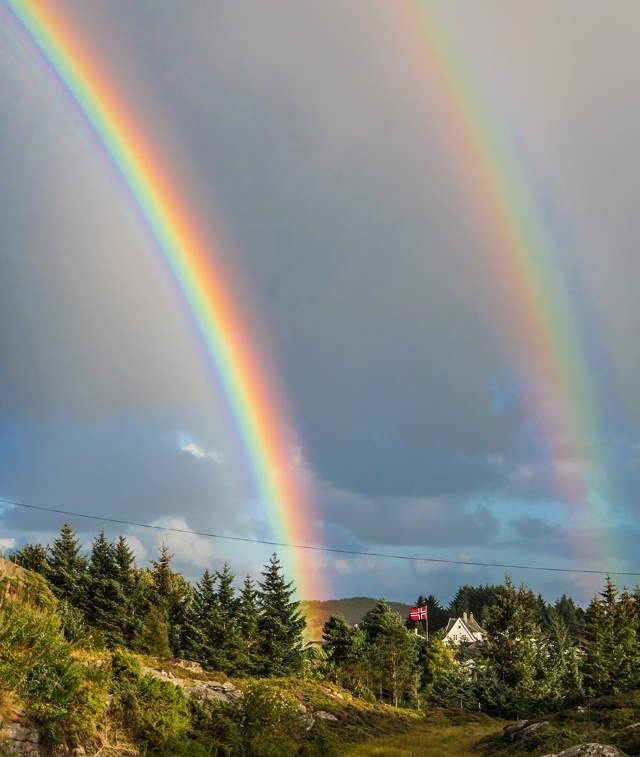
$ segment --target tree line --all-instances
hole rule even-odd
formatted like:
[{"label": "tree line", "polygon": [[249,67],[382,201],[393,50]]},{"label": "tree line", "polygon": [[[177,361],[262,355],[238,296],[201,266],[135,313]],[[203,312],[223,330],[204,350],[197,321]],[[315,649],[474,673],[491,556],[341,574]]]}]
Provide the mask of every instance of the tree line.
[{"label": "tree line", "polygon": [[[27,544],[10,556],[13,561],[45,577],[58,600],[58,611],[66,639],[97,647],[126,648],[148,655],[189,659],[234,676],[307,676],[339,683],[361,698],[414,706],[461,706],[509,717],[534,714],[582,702],[588,697],[616,693],[640,687],[640,589],[619,593],[610,578],[585,611],[565,595],[551,605],[524,586],[516,587],[507,577],[503,585],[461,586],[447,609],[432,595],[418,597],[417,605],[428,605],[431,631],[428,640],[421,625],[396,615],[385,600],[379,600],[358,625],[352,626],[339,616],[331,616],[324,625],[322,647],[305,648],[303,637],[305,621],[276,555],[266,564],[257,582],[246,576],[240,590],[235,589],[235,577],[229,565],[216,572],[205,570],[194,587],[172,567],[170,551],[163,546],[149,567],[138,568],[125,536],[111,543],[102,531],[94,538],[89,555],[84,555],[71,525],[66,523],[51,545]],[[480,645],[451,648],[442,641],[447,618],[473,611],[487,633]]]},{"label": "tree line", "polygon": [[45,577],[57,599],[64,634],[69,641],[113,648],[124,647],[152,656],[184,658],[202,663],[203,667],[236,676],[265,676],[294,674],[302,670],[304,657],[303,634],[305,621],[294,598],[294,586],[286,579],[276,554],[266,564],[257,583],[247,575],[239,593],[234,588],[235,577],[227,563],[218,573],[205,570],[195,586],[172,568],[170,551],[163,545],[149,568],[136,568],[132,551],[124,536],[111,543],[102,531],[94,538],[89,556],[82,555],[80,542],[70,524],[66,522],[51,545],[27,544],[9,556],[12,561]]},{"label": "tree line", "polygon": [[[507,576],[502,586],[461,587],[450,607],[458,614],[467,611],[477,612],[487,635],[481,645],[450,647],[443,642],[443,628],[428,637],[414,632],[421,624],[401,620],[382,599],[356,628],[334,616],[325,623],[321,666],[328,677],[355,692],[398,703],[480,709],[492,714],[508,717],[532,715],[585,702],[586,698],[622,692],[640,687],[640,589],[619,593],[609,577],[602,591],[584,611],[565,595],[551,605],[522,585],[517,588]],[[420,596],[417,605],[435,606],[436,598]]]}]

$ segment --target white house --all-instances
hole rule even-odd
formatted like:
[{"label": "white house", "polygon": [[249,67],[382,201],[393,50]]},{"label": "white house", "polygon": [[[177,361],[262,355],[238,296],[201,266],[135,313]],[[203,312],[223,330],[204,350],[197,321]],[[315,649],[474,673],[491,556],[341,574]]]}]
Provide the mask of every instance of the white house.
[{"label": "white house", "polygon": [[462,644],[472,644],[482,641],[486,633],[473,617],[473,613],[467,614],[465,611],[461,617],[455,618],[450,618],[446,627],[443,641],[457,647]]}]

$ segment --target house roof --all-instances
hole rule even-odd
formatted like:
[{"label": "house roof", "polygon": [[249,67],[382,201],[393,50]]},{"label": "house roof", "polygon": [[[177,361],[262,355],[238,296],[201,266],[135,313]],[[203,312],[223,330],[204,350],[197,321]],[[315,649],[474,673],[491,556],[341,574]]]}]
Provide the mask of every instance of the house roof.
[{"label": "house roof", "polygon": [[465,618],[463,617],[453,618],[449,618],[448,623],[445,629],[445,636],[448,634],[455,624],[459,621],[465,631],[472,637],[478,633],[485,634],[484,630],[474,619],[472,613]]}]

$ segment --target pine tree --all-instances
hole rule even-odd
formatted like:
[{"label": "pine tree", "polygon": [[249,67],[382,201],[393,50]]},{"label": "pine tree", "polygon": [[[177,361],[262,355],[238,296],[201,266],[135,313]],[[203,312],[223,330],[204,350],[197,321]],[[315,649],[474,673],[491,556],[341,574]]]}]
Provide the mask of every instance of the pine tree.
[{"label": "pine tree", "polygon": [[184,634],[184,626],[187,620],[192,592],[192,588],[182,575],[173,571],[171,567],[172,556],[169,552],[168,547],[163,544],[160,548],[159,559],[152,562],[151,578],[152,576],[155,597],[151,601],[155,604],[164,612],[168,630],[170,647],[174,656],[179,657],[184,653],[181,647]]},{"label": "pine tree", "polygon": [[141,653],[159,657],[171,657],[171,650],[169,644],[168,630],[165,616],[161,609],[154,605],[150,605],[144,617],[143,623],[135,635],[133,644],[135,649]]},{"label": "pine tree", "polygon": [[324,642],[331,662],[339,669],[348,662],[351,653],[352,639],[352,630],[346,620],[341,616],[331,615],[324,624],[322,633],[322,637]]},{"label": "pine tree", "polygon": [[228,563],[224,562],[223,570],[216,573],[217,587],[216,594],[219,606],[224,613],[230,617],[235,617],[237,613],[237,601],[233,587],[233,583],[235,578]]},{"label": "pine tree", "polygon": [[101,631],[110,646],[124,645],[125,640],[125,626],[127,618],[123,610],[125,606],[125,595],[119,579],[119,569],[114,545],[107,540],[102,530],[94,540],[85,583],[86,588],[84,600],[85,615],[89,625]]},{"label": "pine tree", "polygon": [[585,666],[585,678],[589,693],[597,695],[609,694],[614,692],[617,687],[617,668],[619,664],[618,655],[618,625],[617,590],[609,575],[602,592],[590,604],[586,613],[585,642],[586,657]]},{"label": "pine tree", "polygon": [[522,585],[517,591],[508,577],[498,593],[496,602],[489,611],[485,624],[487,635],[480,649],[479,684],[488,696],[498,698],[505,714],[517,714],[536,711],[541,704],[562,696],[559,690],[559,671],[549,666],[549,645],[540,628],[539,605],[536,596]]},{"label": "pine tree", "polygon": [[126,537],[120,536],[115,546],[114,556],[117,568],[118,579],[122,587],[128,590],[132,588],[134,581],[134,565],[135,559],[134,554],[128,544]]},{"label": "pine tree", "polygon": [[372,643],[378,636],[382,634],[394,615],[388,602],[384,599],[379,599],[371,610],[365,614],[360,625]]},{"label": "pine tree", "polygon": [[290,675],[301,669],[303,658],[303,640],[302,636],[306,623],[299,611],[299,602],[293,600],[294,591],[292,582],[286,582],[279,560],[275,553],[262,571],[262,580],[259,584],[258,599],[259,612],[258,625],[260,637],[260,664],[263,674],[281,676]]},{"label": "pine tree", "polygon": [[614,625],[615,629],[614,670],[616,690],[628,690],[636,687],[640,679],[640,652],[638,642],[638,623],[637,608],[633,598],[625,588],[619,599],[616,609]]},{"label": "pine tree", "polygon": [[65,599],[77,606],[81,597],[82,587],[88,561],[80,553],[80,544],[70,523],[65,522],[62,527],[59,536],[54,540],[49,553],[47,577],[56,596],[60,599]]},{"label": "pine tree", "polygon": [[259,642],[258,625],[257,593],[254,582],[250,577],[246,575],[238,602],[238,623],[244,644],[245,652],[244,675],[253,675],[258,669]]},{"label": "pine tree", "polygon": [[375,623],[369,625],[370,631],[369,659],[373,672],[374,685],[380,698],[388,697],[396,708],[401,701],[408,701],[417,696],[420,676],[418,666],[418,637],[405,628],[399,615],[393,613],[387,605],[388,611],[377,613]]},{"label": "pine tree", "polygon": [[9,559],[13,562],[28,570],[36,572],[46,577],[49,569],[48,556],[48,547],[40,544],[25,544],[21,549],[17,550],[10,555]]}]

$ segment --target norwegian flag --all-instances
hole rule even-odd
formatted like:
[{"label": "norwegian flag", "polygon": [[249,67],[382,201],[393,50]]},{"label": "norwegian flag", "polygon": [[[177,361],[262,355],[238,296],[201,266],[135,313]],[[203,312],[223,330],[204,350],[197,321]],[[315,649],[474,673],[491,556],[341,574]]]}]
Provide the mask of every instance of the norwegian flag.
[{"label": "norwegian flag", "polygon": [[414,621],[425,620],[427,619],[427,605],[419,607],[413,608],[409,612],[410,619]]}]

